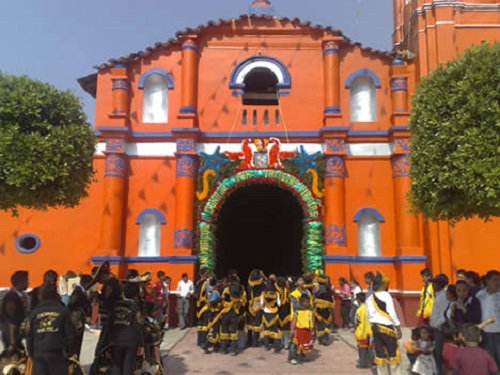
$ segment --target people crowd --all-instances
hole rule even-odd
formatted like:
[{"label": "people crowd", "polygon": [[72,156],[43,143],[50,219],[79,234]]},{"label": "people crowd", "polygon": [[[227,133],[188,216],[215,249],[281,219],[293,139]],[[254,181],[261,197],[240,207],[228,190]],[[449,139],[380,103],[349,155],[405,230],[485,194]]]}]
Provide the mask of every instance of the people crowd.
[{"label": "people crowd", "polygon": [[60,277],[54,270],[45,271],[42,284],[28,292],[29,276],[27,271],[16,271],[11,277],[12,287],[3,297],[0,309],[0,323],[4,350],[0,356],[0,369],[3,365],[3,374],[63,375],[70,374],[76,375],[84,373],[79,361],[85,329],[101,328],[95,350],[95,358],[89,374],[109,374],[116,375],[133,374],[138,369],[147,369],[149,374],[162,374],[160,346],[167,323],[169,279],[162,270],[157,273],[157,280],[153,282],[151,273],[140,274],[135,270],[128,270],[125,278],[119,279],[111,273],[109,262],[98,267],[94,267],[91,274],[77,275],[71,271]]},{"label": "people crowd", "polygon": [[421,270],[421,275],[423,284],[417,313],[418,325],[412,332],[412,340],[405,345],[411,366],[410,371],[414,374],[441,374],[445,375],[462,374],[486,375],[499,373],[500,361],[500,271],[491,270],[481,277],[477,272],[460,269],[455,274],[456,284],[451,284],[446,274],[439,274],[434,277],[428,268]]},{"label": "people crowd", "polygon": [[209,273],[207,269],[202,269],[195,289],[198,324],[198,345],[205,353],[218,352],[235,356],[247,347],[263,346],[264,350],[278,352],[288,349],[288,359],[291,364],[298,364],[306,360],[306,355],[312,350],[314,338],[321,345],[331,344],[330,335],[333,329],[334,301],[333,289],[328,278],[319,273],[297,277],[277,277],[274,273],[267,276],[260,270],[255,269],[250,274],[245,288],[236,271],[231,270],[226,277],[218,279]]},{"label": "people crowd", "polygon": [[[337,327],[353,334],[358,347],[358,368],[371,368],[379,374],[403,374],[400,351],[401,327],[397,306],[389,292],[390,280],[382,272],[364,274],[364,285],[341,276],[337,292],[329,278],[319,271],[297,277],[269,275],[255,268],[246,280],[241,280],[236,270],[230,270],[225,277],[218,278],[201,268],[196,285],[184,273],[175,290],[170,289],[170,278],[160,270],[153,281],[152,274],[129,270],[122,280],[112,274],[109,263],[105,263],[88,274],[78,275],[70,271],[61,276],[51,270],[45,272],[42,284],[27,292],[29,284],[28,271],[16,271],[11,278],[12,288],[4,295],[0,308],[0,325],[4,350],[0,357],[6,374],[82,374],[79,359],[85,330],[101,328],[90,374],[133,374],[139,368],[151,374],[162,374],[160,347],[164,333],[168,329],[169,293],[177,293],[177,311],[180,330],[196,321],[197,331],[197,344],[203,352],[237,355],[248,347],[262,347],[264,351],[287,352],[288,362],[293,365],[312,360],[313,344],[330,345]],[[491,270],[482,277],[472,271],[457,270],[454,285],[444,273],[433,276],[430,270],[424,269],[421,273],[423,283],[416,315],[418,326],[411,331],[411,340],[403,343],[409,363],[408,373],[429,375],[440,374],[497,374],[500,360],[500,272]],[[334,316],[335,300],[339,301],[341,320],[336,324]]]}]

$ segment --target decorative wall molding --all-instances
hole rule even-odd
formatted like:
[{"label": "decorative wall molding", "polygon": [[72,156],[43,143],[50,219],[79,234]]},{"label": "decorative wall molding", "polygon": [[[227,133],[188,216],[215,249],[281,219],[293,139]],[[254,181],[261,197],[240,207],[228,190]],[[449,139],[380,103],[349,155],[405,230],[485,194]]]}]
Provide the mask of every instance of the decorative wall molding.
[{"label": "decorative wall molding", "polygon": [[160,224],[166,224],[167,222],[164,214],[159,210],[155,208],[146,208],[140,212],[135,221],[136,224],[141,224],[142,219],[147,215],[151,215],[155,216]]},{"label": "decorative wall molding", "polygon": [[141,263],[182,263],[193,264],[198,261],[198,256],[165,256],[145,257],[133,256],[129,257],[113,256],[92,256],[91,261],[95,264],[101,264],[105,261],[109,261],[110,264],[118,264]]},{"label": "decorative wall molding", "polygon": [[191,229],[185,228],[180,228],[175,231],[174,236],[174,248],[190,248],[192,247],[193,239],[193,232]]},{"label": "decorative wall molding", "polygon": [[117,177],[122,178],[126,177],[126,168],[127,164],[126,157],[124,154],[109,153],[111,154],[106,154],[105,159],[105,176],[110,177]]},{"label": "decorative wall molding", "polygon": [[326,164],[325,177],[330,178],[336,177],[339,178],[346,178],[346,171],[344,157],[337,155],[326,155]]},{"label": "decorative wall molding", "polygon": [[361,218],[362,215],[367,214],[374,216],[379,222],[385,222],[385,218],[381,215],[379,211],[373,208],[362,208],[357,211],[353,218],[353,222],[358,222]]},{"label": "decorative wall molding", "polygon": [[166,80],[168,89],[173,89],[174,87],[174,82],[171,74],[162,68],[154,68],[147,71],[142,74],[139,80],[138,87],[139,89],[143,89],[147,78],[152,75],[157,74],[165,78]]},{"label": "decorative wall molding", "polygon": [[353,81],[357,78],[361,76],[367,76],[371,78],[376,88],[380,88],[381,86],[380,80],[376,74],[372,71],[369,69],[359,69],[349,74],[349,75],[345,81],[345,88],[349,89],[350,88]]},{"label": "decorative wall molding", "polygon": [[[125,153],[130,156],[157,157],[174,157],[177,150],[177,146],[176,142],[131,142],[125,144]],[[344,143],[344,150],[347,155],[352,156],[385,156],[393,154],[393,144],[387,143]],[[284,151],[293,151],[298,150],[302,145],[307,153],[325,152],[325,143],[282,143],[280,148]],[[211,143],[206,142],[202,143],[197,143],[195,147],[195,152],[213,153],[220,144],[215,142]],[[241,150],[241,142],[234,142],[230,143],[224,143],[224,151],[236,152]],[[106,147],[106,142],[101,142],[96,145],[95,155],[101,156],[105,155]],[[336,147],[341,146],[337,143]]]},{"label": "decorative wall molding", "polygon": [[347,263],[370,264],[382,264],[405,263],[424,263],[428,260],[426,256],[382,256],[378,257],[366,256],[367,257],[360,256],[338,255],[324,255],[323,258],[325,263]]},{"label": "decorative wall molding", "polygon": [[188,177],[195,178],[197,170],[197,157],[194,155],[182,154],[177,155],[176,168],[176,177]]},{"label": "decorative wall molding", "polygon": [[232,73],[230,79],[229,88],[234,89],[244,89],[244,81],[247,74],[256,68],[263,67],[268,69],[274,73],[278,81],[277,87],[283,89],[287,89],[291,87],[291,77],[285,64],[275,57],[260,55],[256,55],[242,61],[238,64],[237,64]]},{"label": "decorative wall molding", "polygon": [[391,159],[392,173],[394,178],[404,177],[409,175],[409,171],[411,167],[411,162],[409,156],[406,154],[402,154],[398,155],[393,155]]}]

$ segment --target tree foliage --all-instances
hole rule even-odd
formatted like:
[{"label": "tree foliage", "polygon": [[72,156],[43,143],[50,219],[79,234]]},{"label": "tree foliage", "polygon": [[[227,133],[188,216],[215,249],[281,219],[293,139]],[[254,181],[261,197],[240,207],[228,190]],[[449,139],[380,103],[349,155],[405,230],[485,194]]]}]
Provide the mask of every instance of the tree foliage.
[{"label": "tree foliage", "polygon": [[423,212],[426,218],[455,221],[476,215],[484,219],[500,215],[500,43],[489,44],[485,43],[469,48],[459,59],[440,67],[420,82],[413,100],[413,109],[410,120],[412,135],[411,142],[412,146],[411,155],[412,168],[410,174],[412,181],[410,196],[414,207]]},{"label": "tree foliage", "polygon": [[93,130],[87,124],[80,100],[67,90],[63,92],[48,84],[25,77],[17,77],[0,72],[0,209],[16,211],[18,207],[41,209],[58,206],[71,207],[77,205],[82,197],[87,196],[87,190],[92,180],[93,172],[92,163],[96,140]]}]

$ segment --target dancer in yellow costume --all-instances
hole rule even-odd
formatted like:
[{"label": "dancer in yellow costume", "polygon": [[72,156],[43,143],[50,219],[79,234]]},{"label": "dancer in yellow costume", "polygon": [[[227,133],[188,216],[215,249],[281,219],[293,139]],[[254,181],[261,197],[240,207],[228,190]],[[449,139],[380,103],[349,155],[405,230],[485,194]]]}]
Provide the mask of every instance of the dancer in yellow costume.
[{"label": "dancer in yellow costume", "polygon": [[360,368],[370,368],[372,363],[371,355],[369,347],[370,347],[370,340],[373,335],[370,324],[368,320],[368,315],[366,305],[366,293],[358,293],[356,297],[359,304],[359,306],[356,311],[355,318],[355,330],[354,335],[357,342],[358,350],[358,355],[359,355],[357,367]]},{"label": "dancer in yellow costume", "polygon": [[388,290],[389,279],[384,275],[378,272],[373,283],[373,293],[367,298],[366,305],[369,320],[372,329],[375,349],[375,357],[374,361],[377,366],[377,374],[382,375],[389,374],[393,375],[402,373],[401,366],[401,359],[398,345],[398,341],[401,337],[400,321],[395,310],[393,299],[387,290]]}]

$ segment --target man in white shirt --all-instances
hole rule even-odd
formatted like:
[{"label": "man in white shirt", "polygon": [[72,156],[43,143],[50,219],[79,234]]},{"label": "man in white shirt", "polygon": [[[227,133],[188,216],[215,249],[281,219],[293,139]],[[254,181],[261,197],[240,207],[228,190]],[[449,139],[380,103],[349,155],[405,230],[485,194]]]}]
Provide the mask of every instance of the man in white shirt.
[{"label": "man in white shirt", "polygon": [[482,312],[482,322],[493,317],[495,318],[495,323],[486,326],[482,332],[482,345],[493,357],[498,367],[500,367],[500,272],[492,270],[485,275],[484,280],[486,288],[479,291],[475,296],[480,300]]},{"label": "man in white shirt", "polygon": [[449,304],[446,294],[447,294],[446,289],[449,282],[448,277],[443,274],[439,274],[430,280],[432,283],[434,291],[434,300],[429,323],[433,330],[434,338],[434,355],[438,370],[441,368],[442,358],[442,351],[444,339],[441,329],[442,324],[446,322],[445,311]]},{"label": "man in white shirt", "polygon": [[366,301],[368,320],[372,327],[375,350],[375,357],[374,361],[377,367],[377,375],[391,374],[393,375],[402,374],[401,365],[401,360],[398,347],[398,341],[401,337],[400,321],[395,310],[393,299],[386,289],[388,289],[389,279],[384,275],[378,272],[373,282],[373,292]]},{"label": "man in white shirt", "polygon": [[182,279],[178,283],[176,291],[178,295],[178,306],[179,326],[181,329],[185,329],[187,324],[187,316],[189,311],[190,303],[190,299],[194,292],[194,286],[192,281],[188,279],[188,275],[185,273],[182,275]]}]

